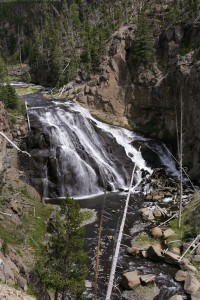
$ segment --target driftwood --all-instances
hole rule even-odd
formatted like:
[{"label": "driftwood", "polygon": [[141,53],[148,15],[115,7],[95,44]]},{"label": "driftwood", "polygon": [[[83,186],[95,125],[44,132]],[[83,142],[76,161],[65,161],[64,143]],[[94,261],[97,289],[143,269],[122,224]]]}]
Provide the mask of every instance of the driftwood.
[{"label": "driftwood", "polygon": [[180,257],[178,261],[180,262],[182,260],[189,250],[195,243],[199,238],[200,240],[200,235],[198,235],[189,246],[185,251],[181,257]]}]

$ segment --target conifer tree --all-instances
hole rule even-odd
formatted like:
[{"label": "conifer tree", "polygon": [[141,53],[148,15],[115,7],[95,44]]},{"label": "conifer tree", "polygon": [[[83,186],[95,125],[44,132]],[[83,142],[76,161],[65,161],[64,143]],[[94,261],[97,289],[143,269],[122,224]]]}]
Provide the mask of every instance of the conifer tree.
[{"label": "conifer tree", "polygon": [[155,56],[154,41],[153,35],[150,28],[149,22],[144,13],[141,13],[138,17],[137,27],[136,36],[134,44],[133,55],[133,60],[137,63],[151,64],[154,60]]},{"label": "conifer tree", "polygon": [[52,232],[47,240],[47,244],[43,252],[44,257],[38,266],[38,271],[46,286],[55,290],[55,295],[54,300],[60,299],[65,300],[69,299],[80,300],[84,299],[84,295],[86,271],[86,265],[85,267],[86,257],[83,250],[84,239],[83,236],[84,232],[81,226],[83,219],[78,203],[68,196],[67,195],[66,201],[62,204],[60,212],[56,213],[52,226]]}]

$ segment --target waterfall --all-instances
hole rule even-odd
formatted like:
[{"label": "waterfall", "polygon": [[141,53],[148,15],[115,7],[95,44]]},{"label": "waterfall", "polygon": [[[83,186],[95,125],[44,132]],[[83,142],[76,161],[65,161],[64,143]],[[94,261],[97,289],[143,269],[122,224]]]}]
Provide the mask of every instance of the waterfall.
[{"label": "waterfall", "polygon": [[[152,168],[148,166],[138,146],[134,146],[134,143],[148,143],[148,139],[126,129],[106,124],[95,119],[88,111],[77,104],[72,102],[61,103],[52,101],[50,106],[34,107],[30,108],[29,112],[32,131],[33,132],[30,139],[33,146],[31,153],[35,167],[38,161],[45,165],[38,167],[37,175],[39,172],[39,168],[46,172],[45,178],[43,178],[43,186],[46,190],[42,194],[49,197],[54,196],[65,197],[67,193],[75,197],[97,194],[102,193],[105,189],[109,191],[126,190],[130,183],[131,172],[136,163],[136,174],[134,179],[133,188],[136,188],[142,180],[143,176],[152,173]],[[42,156],[41,160],[38,156]],[[38,146],[38,151],[35,150]]]}]

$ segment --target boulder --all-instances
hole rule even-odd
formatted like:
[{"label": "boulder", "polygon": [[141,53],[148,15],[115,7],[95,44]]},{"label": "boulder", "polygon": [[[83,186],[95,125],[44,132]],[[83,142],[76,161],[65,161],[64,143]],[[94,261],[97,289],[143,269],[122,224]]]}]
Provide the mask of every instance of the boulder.
[{"label": "boulder", "polygon": [[182,296],[180,295],[176,295],[172,296],[169,300],[183,300]]},{"label": "boulder", "polygon": [[152,274],[148,274],[146,275],[141,275],[140,278],[141,282],[147,285],[148,284],[156,283],[155,282],[156,275]]},{"label": "boulder", "polygon": [[147,250],[147,256],[151,259],[156,261],[160,261],[162,258],[162,249],[160,244],[158,244],[150,246]]},{"label": "boulder", "polygon": [[158,238],[162,236],[163,233],[162,232],[161,228],[157,227],[155,227],[151,229],[151,234],[154,238]]},{"label": "boulder", "polygon": [[166,239],[169,237],[177,235],[176,234],[172,229],[168,229],[163,232],[163,237]]},{"label": "boulder", "polygon": [[122,281],[121,283],[124,288],[128,290],[132,289],[136,286],[140,285],[140,277],[138,276],[138,272],[136,271],[130,271],[132,272],[127,272],[122,275]]},{"label": "boulder", "polygon": [[199,287],[200,287],[200,283],[195,276],[189,273],[188,273],[186,277],[184,285],[184,289],[188,294],[192,294],[198,291]]},{"label": "boulder", "polygon": [[175,280],[179,282],[184,282],[188,274],[188,272],[180,270],[175,274]]},{"label": "boulder", "polygon": [[167,263],[172,264],[176,264],[174,265],[178,264],[178,259],[179,261],[180,256],[170,251],[166,251],[164,255],[164,258]]}]

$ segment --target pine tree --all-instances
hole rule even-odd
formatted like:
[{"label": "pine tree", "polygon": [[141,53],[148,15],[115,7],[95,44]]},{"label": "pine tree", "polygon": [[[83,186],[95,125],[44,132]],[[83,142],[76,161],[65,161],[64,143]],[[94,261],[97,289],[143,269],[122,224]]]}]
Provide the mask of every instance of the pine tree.
[{"label": "pine tree", "polygon": [[137,27],[136,36],[134,44],[133,55],[133,60],[137,63],[151,64],[154,60],[155,56],[154,41],[153,35],[150,28],[149,22],[144,13],[141,13],[138,17]]},{"label": "pine tree", "polygon": [[84,233],[81,224],[83,220],[79,205],[73,199],[68,196],[62,206],[60,212],[57,212],[54,219],[52,231],[47,241],[47,245],[43,251],[44,258],[39,262],[38,269],[40,275],[47,287],[55,289],[55,300],[60,299],[64,300],[69,299],[80,300],[84,299],[83,293],[85,288],[86,267],[85,263],[86,259],[83,249],[84,240],[83,235]]}]

